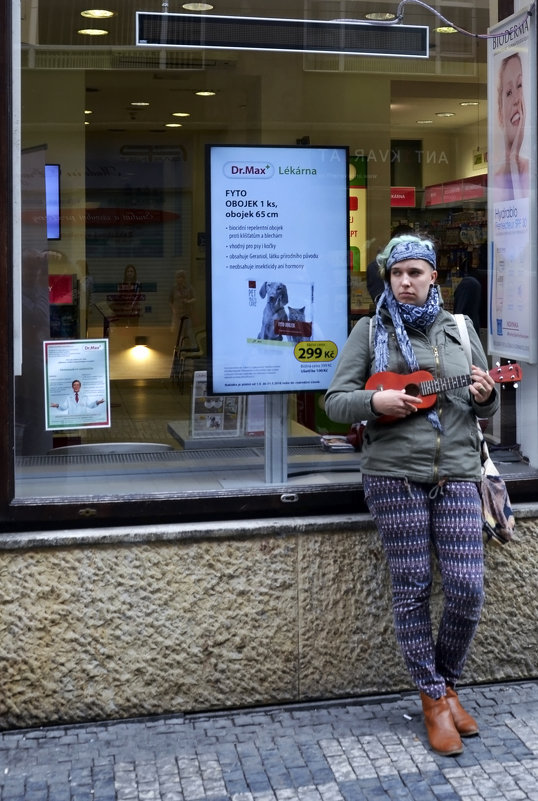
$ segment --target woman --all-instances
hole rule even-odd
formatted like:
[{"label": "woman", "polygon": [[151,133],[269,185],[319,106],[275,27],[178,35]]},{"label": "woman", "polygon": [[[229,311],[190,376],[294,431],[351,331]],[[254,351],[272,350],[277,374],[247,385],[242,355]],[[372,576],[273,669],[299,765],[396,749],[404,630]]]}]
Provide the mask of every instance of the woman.
[{"label": "woman", "polygon": [[[391,574],[396,635],[410,676],[420,691],[429,743],[436,752],[447,755],[462,753],[461,737],[478,733],[477,723],[461,706],[455,689],[479,620],[483,599],[483,552],[481,502],[477,486],[481,472],[476,416],[489,417],[498,407],[498,396],[487,370],[486,357],[471,321],[466,318],[473,358],[470,386],[439,393],[435,405],[421,411],[422,399],[384,384],[369,390],[364,387],[371,374],[384,370],[403,375],[421,369],[437,377],[469,375],[469,364],[454,317],[444,310],[435,280],[437,276],[434,243],[409,234],[393,238],[377,258],[386,287],[377,304],[373,337],[368,317],[357,323],[342,351],[335,374],[324,401],[329,418],[339,422],[367,421],[361,461],[365,498],[379,530]],[[435,642],[430,617],[431,570],[429,550],[432,546],[437,556],[445,598],[444,610]]]},{"label": "woman", "polygon": [[530,164],[520,153],[525,132],[525,122],[526,118],[523,85],[523,70],[521,58],[518,53],[513,53],[503,59],[499,70],[497,96],[498,106],[498,121],[504,135],[503,144],[503,164],[495,170],[494,181],[495,201],[518,199],[529,195]]},{"label": "woman", "polygon": [[115,316],[113,319],[121,319],[120,325],[129,326],[138,325],[140,314],[141,316],[141,302],[144,297],[141,291],[141,285],[138,281],[136,268],[132,263],[125,266],[122,284],[118,284],[117,291],[111,298],[111,307]]},{"label": "woman", "polygon": [[175,277],[175,282],[169,293],[169,303],[172,313],[171,330],[177,334],[180,329],[181,319],[186,317],[186,330],[182,332],[182,338],[189,338],[189,347],[193,349],[196,344],[193,332],[191,319],[196,299],[192,287],[189,282],[185,270],[176,270]]}]

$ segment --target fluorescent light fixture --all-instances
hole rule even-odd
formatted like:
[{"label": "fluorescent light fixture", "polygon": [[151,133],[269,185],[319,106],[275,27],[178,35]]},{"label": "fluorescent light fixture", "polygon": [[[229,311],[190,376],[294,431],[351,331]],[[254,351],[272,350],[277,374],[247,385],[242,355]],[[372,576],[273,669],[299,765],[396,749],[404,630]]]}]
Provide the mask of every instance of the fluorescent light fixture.
[{"label": "fluorescent light fixture", "polygon": [[215,7],[209,3],[201,2],[189,2],[182,5],[185,10],[192,11],[206,11],[211,10]]},{"label": "fluorescent light fixture", "polygon": [[396,14],[389,12],[370,12],[365,15],[365,18],[370,20],[377,21],[382,21],[386,22],[396,19]]},{"label": "fluorescent light fixture", "polygon": [[86,18],[101,19],[106,19],[114,16],[115,12],[107,10],[101,9],[89,9],[81,12],[81,16]]},{"label": "fluorescent light fixture", "polygon": [[207,90],[201,90],[194,93],[198,96],[205,97],[209,97],[217,95],[215,91]]},{"label": "fluorescent light fixture", "polygon": [[131,106],[140,107],[147,107],[151,104],[150,103],[146,101],[131,101],[130,104]]},{"label": "fluorescent light fixture", "polygon": [[172,128],[178,128],[182,127],[182,124],[180,123],[167,123],[166,122],[165,127]]},{"label": "fluorescent light fixture", "polygon": [[189,117],[190,115],[190,113],[186,112],[174,112],[173,111],[172,116],[179,117]]},{"label": "fluorescent light fixture", "polygon": [[442,34],[450,34],[457,33],[457,29],[451,26],[442,26],[435,28],[435,32]]},{"label": "fluorescent light fixture", "polygon": [[416,120],[416,124],[423,125],[433,124],[432,123],[434,122],[430,119],[418,119],[420,120]]},{"label": "fluorescent light fixture", "polygon": [[458,104],[462,107],[470,107],[477,106],[479,105],[479,101],[462,101]]},{"label": "fluorescent light fixture", "polygon": [[456,115],[455,114],[454,112],[450,112],[446,111],[448,112],[437,112],[434,114],[438,117],[445,118],[451,117]]},{"label": "fluorescent light fixture", "polygon": [[107,30],[94,28],[87,29],[80,29],[76,32],[81,35],[94,36],[101,36],[108,35],[109,32]]}]

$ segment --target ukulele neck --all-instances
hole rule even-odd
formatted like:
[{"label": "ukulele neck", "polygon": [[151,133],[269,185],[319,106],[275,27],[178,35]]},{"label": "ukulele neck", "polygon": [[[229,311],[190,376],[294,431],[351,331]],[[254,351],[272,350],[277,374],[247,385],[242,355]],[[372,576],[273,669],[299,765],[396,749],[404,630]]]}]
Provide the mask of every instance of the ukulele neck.
[{"label": "ukulele neck", "polygon": [[471,375],[459,375],[461,376],[443,377],[436,379],[433,378],[430,380],[419,382],[420,394],[424,396],[431,395],[441,392],[445,392],[454,389],[469,386],[472,382]]}]

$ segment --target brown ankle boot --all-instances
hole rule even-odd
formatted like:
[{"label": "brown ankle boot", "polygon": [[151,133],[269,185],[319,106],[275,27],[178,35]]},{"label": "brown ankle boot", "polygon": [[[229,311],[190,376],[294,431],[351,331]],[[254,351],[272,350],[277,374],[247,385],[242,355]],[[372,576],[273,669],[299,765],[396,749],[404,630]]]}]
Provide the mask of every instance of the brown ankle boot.
[{"label": "brown ankle boot", "polygon": [[456,728],[459,734],[463,737],[475,735],[479,733],[479,728],[475,719],[465,711],[460,702],[456,692],[452,687],[447,687],[446,697],[454,722]]},{"label": "brown ankle boot", "polygon": [[422,692],[420,694],[424,716],[424,720],[431,748],[440,755],[449,756],[461,754],[463,750],[463,745],[453,720],[446,696],[435,700]]}]

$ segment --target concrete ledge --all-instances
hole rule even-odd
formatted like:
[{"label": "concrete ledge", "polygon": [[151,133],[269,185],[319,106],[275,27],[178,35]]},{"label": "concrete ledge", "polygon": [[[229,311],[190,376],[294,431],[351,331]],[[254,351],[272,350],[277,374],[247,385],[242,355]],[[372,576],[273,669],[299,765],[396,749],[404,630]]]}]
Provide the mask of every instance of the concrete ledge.
[{"label": "concrete ledge", "polygon": [[[341,531],[343,527],[350,530],[365,530],[372,527],[373,521],[369,514],[362,514],[287,517],[275,519],[257,519],[233,521],[100,527],[96,528],[5,533],[0,535],[0,551],[68,546],[151,543],[162,542],[185,542],[235,537],[239,538],[265,536],[277,533],[281,536],[292,536],[298,533],[323,531],[327,533]],[[516,520],[538,519],[538,504],[523,503],[512,505]]]},{"label": "concrete ledge", "polygon": [[[47,724],[189,712],[365,696],[410,690],[411,686],[394,641],[388,572],[378,535],[369,515],[326,516],[271,520],[147,526],[29,533],[4,536],[0,543],[0,602],[2,609],[0,647],[0,728],[22,728]],[[538,511],[529,505],[517,509],[517,537],[508,546],[486,546],[486,604],[462,683],[477,683],[536,678],[538,595],[532,591],[538,567]],[[433,607],[436,620],[442,608],[438,579],[433,588]]]},{"label": "concrete ledge", "polygon": [[29,548],[44,548],[62,546],[69,546],[149,543],[162,542],[185,542],[205,540],[267,536],[273,534],[292,536],[298,533],[321,531],[341,532],[342,526],[353,527],[357,530],[372,528],[372,517],[366,513],[357,515],[311,516],[270,519],[258,519],[234,521],[123,526],[99,528],[8,533],[0,536],[0,550],[17,550]]}]

